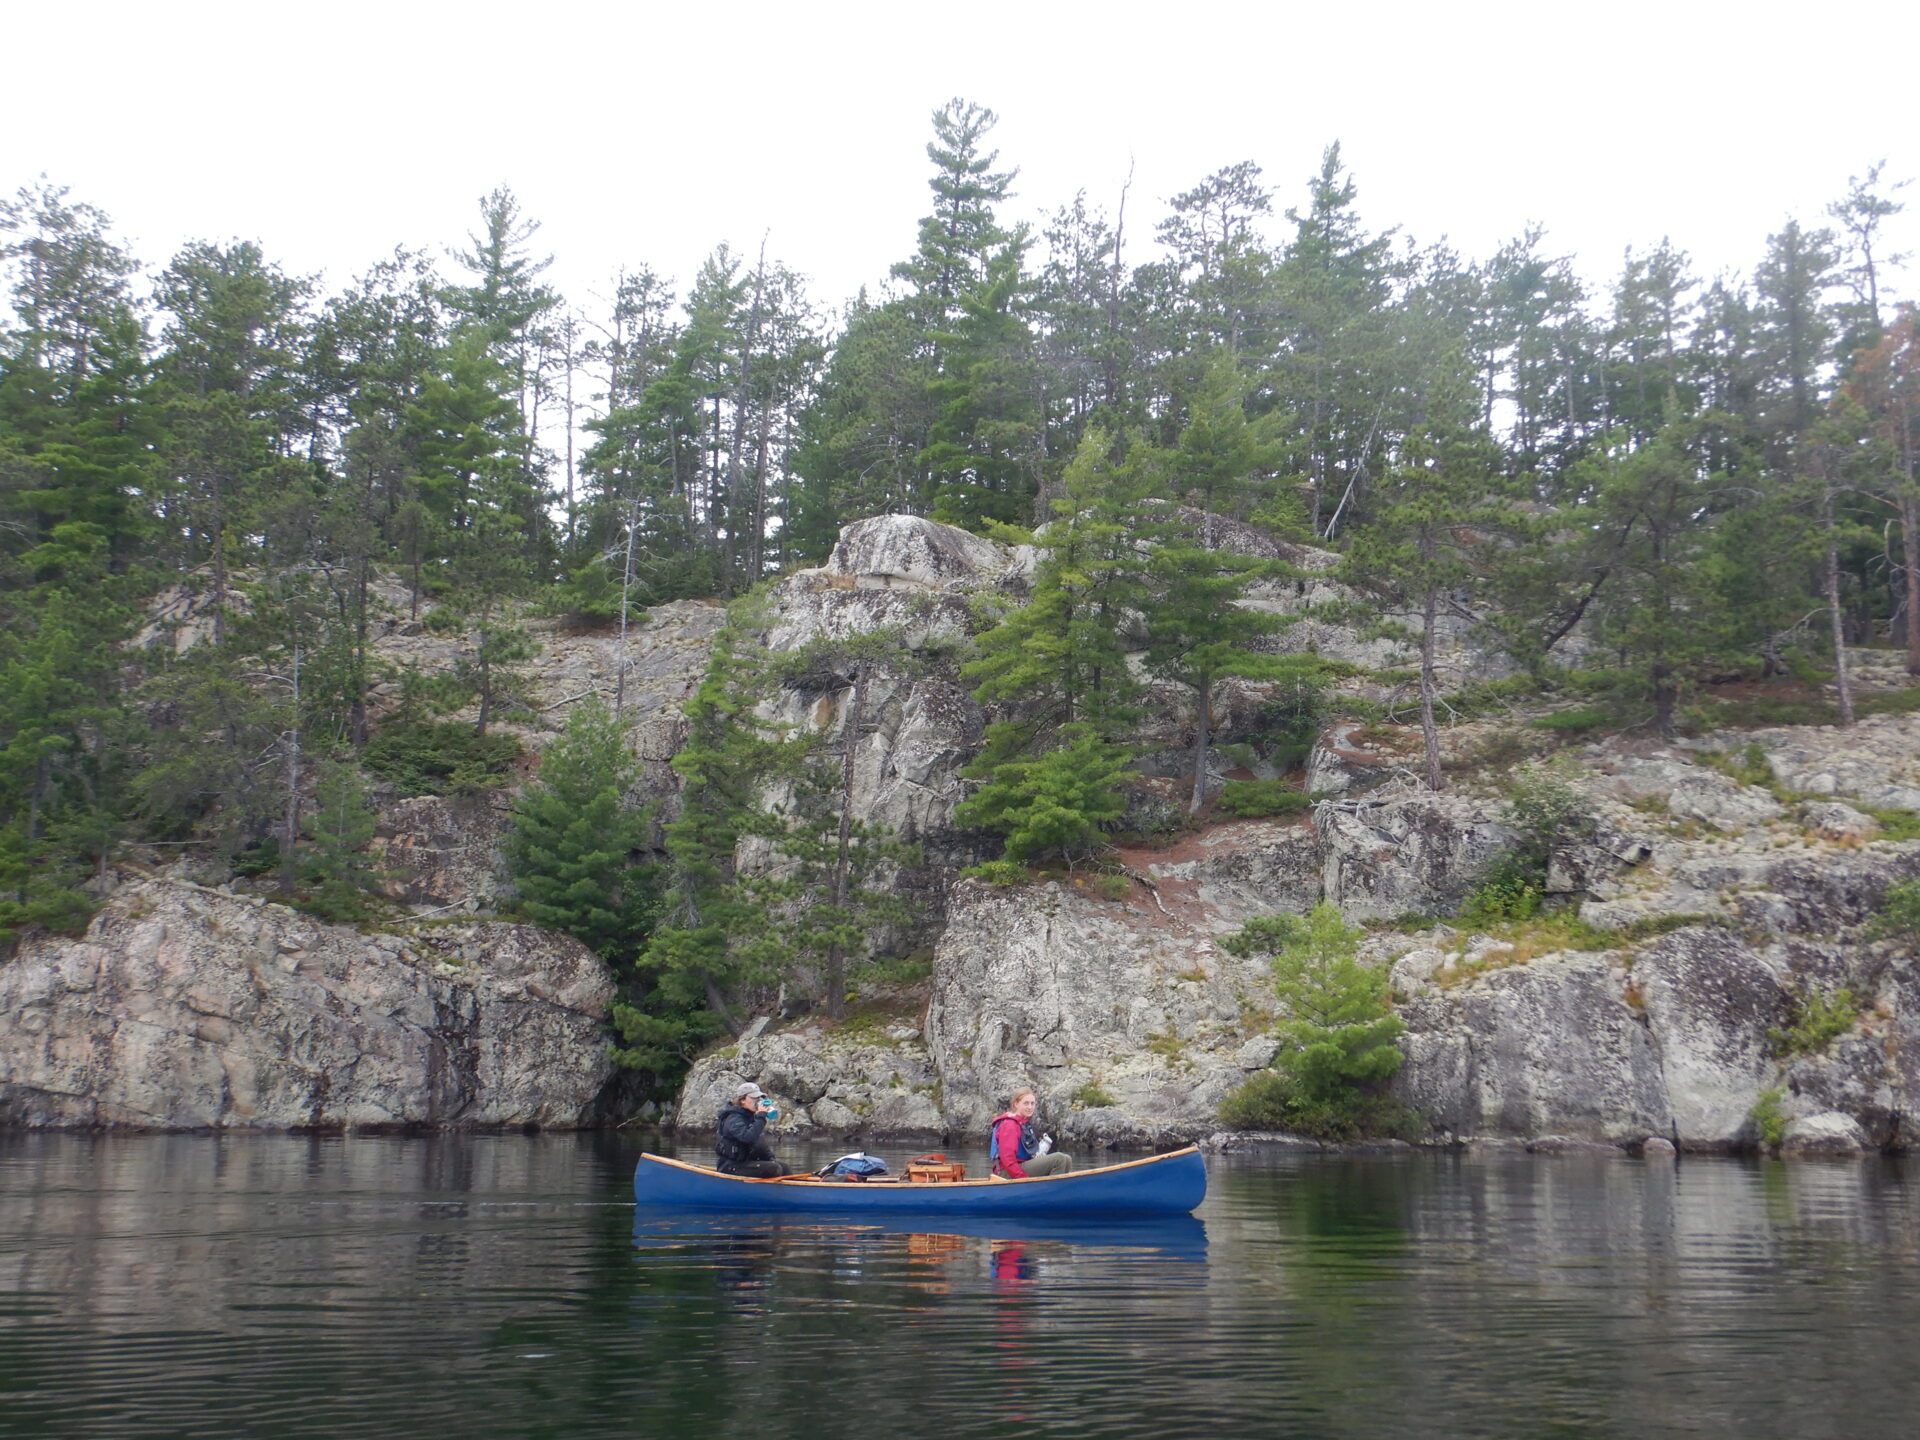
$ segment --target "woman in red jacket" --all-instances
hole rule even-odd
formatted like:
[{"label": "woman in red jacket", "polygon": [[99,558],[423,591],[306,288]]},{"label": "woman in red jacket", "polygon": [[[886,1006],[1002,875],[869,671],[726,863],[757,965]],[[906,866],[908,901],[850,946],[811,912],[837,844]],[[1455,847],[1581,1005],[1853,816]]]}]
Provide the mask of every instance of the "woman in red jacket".
[{"label": "woman in red jacket", "polygon": [[1037,1097],[1031,1089],[1023,1089],[1013,1094],[1008,1110],[995,1118],[991,1125],[989,1147],[994,1174],[1013,1179],[1063,1174],[1072,1170],[1073,1162],[1070,1156],[1058,1152],[1041,1153],[1043,1141],[1036,1136],[1033,1118],[1037,1109]]}]

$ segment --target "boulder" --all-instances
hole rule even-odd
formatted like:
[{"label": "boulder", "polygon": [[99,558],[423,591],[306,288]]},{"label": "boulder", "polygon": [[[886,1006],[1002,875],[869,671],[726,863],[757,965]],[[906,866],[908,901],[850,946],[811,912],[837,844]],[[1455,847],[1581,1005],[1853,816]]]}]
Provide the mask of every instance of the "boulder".
[{"label": "boulder", "polygon": [[1822,1112],[1817,1114],[1791,1119],[1786,1124],[1780,1148],[1783,1155],[1803,1158],[1822,1157],[1850,1157],[1859,1155],[1867,1148],[1866,1137],[1859,1123],[1851,1116],[1835,1112]]},{"label": "boulder", "polygon": [[823,571],[826,576],[844,579],[857,588],[984,588],[998,581],[1013,561],[1008,548],[964,530],[915,516],[888,514],[857,521],[843,528]]},{"label": "boulder", "polygon": [[1155,880],[1158,904],[1163,908],[1196,904],[1205,912],[1204,925],[1243,924],[1247,919],[1279,913],[1303,914],[1320,899],[1322,860],[1318,838],[1309,824],[1249,821],[1215,827],[1175,848],[1166,858],[1147,858],[1142,868]]},{"label": "boulder", "polygon": [[1752,1140],[1750,1113],[1759,1095],[1773,1084],[1777,1072],[1768,1031],[1791,1021],[1791,995],[1782,958],[1770,952],[1756,952],[1727,930],[1701,925],[1677,931],[1642,946],[1633,962],[1632,979],[1657,1049],[1667,1111],[1651,1129],[1674,1135],[1682,1148],[1730,1148]]},{"label": "boulder", "polygon": [[942,1127],[935,1075],[915,1026],[903,1025],[880,1031],[835,1032],[809,1022],[789,1030],[759,1031],[698,1059],[683,1086],[673,1123],[685,1132],[707,1132],[740,1083],[750,1080],[760,1085],[783,1111],[772,1127],[776,1134],[822,1131],[845,1137],[861,1134],[938,1133]]},{"label": "boulder", "polygon": [[612,1075],[607,1017],[615,986],[602,964],[577,942],[527,926],[480,923],[427,927],[412,934],[367,934],[323,924],[287,908],[179,882],[148,878],[122,883],[81,939],[30,939],[0,972],[0,1123],[66,1128],[233,1129],[381,1126],[579,1126],[597,1122],[599,1096]]},{"label": "boulder", "polygon": [[1801,807],[1800,816],[1802,823],[1820,838],[1838,843],[1861,842],[1873,837],[1880,828],[1877,821],[1850,806],[1838,801],[1810,802]]},{"label": "boulder", "polygon": [[401,799],[381,808],[372,854],[382,875],[379,892],[388,898],[410,906],[476,911],[490,908],[510,888],[501,851],[508,809],[505,797],[490,792],[471,796],[421,796]]},{"label": "boulder", "polygon": [[1499,855],[1514,844],[1514,833],[1487,816],[1485,802],[1454,794],[1422,792],[1377,802],[1327,803],[1316,807],[1313,820],[1323,849],[1322,895],[1351,920],[1392,919],[1403,915],[1451,913]]},{"label": "boulder", "polygon": [[1442,1132],[1458,1136],[1530,1137],[1557,1134],[1583,1141],[1624,1143],[1667,1128],[1669,1118],[1657,1044],[1627,1000],[1625,970],[1614,955],[1561,954],[1501,968],[1449,985],[1418,981],[1410,967],[1395,970],[1396,984],[1415,987],[1399,1009],[1408,1028],[1402,1046],[1406,1059],[1393,1084],[1397,1095]]}]

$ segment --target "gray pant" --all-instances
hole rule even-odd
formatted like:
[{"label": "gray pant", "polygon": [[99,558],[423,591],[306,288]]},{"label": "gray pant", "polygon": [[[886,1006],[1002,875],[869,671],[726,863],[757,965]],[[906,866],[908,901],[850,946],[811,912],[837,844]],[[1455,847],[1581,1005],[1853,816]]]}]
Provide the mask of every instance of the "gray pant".
[{"label": "gray pant", "polygon": [[1021,1166],[1028,1177],[1049,1176],[1068,1173],[1073,1169],[1072,1156],[1059,1152],[1052,1152],[1020,1162]]}]

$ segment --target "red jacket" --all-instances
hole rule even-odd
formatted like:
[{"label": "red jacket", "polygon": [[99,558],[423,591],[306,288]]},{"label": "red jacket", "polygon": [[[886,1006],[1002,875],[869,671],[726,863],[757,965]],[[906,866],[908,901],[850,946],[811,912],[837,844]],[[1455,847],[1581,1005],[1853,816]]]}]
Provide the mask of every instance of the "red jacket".
[{"label": "red jacket", "polygon": [[1020,1162],[1031,1155],[1022,1153],[1024,1134],[1028,1123],[1010,1112],[1004,1112],[992,1122],[995,1155],[994,1170],[1011,1178],[1028,1178]]}]

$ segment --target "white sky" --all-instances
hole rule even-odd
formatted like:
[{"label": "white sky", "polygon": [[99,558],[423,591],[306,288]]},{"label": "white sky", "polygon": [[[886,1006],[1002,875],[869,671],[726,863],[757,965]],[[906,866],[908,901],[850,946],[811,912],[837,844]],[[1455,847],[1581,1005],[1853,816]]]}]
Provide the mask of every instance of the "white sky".
[{"label": "white sky", "polygon": [[[647,262],[685,286],[702,256],[723,238],[751,254],[769,230],[769,253],[812,278],[815,300],[833,307],[910,252],[927,199],[929,112],[956,93],[996,109],[1001,160],[1022,170],[1009,218],[1040,218],[1083,188],[1110,211],[1132,164],[1129,260],[1143,262],[1165,199],[1227,163],[1256,160],[1284,206],[1297,201],[1325,143],[1341,140],[1366,221],[1483,257],[1533,219],[1592,277],[1610,277],[1624,248],[1672,236],[1703,272],[1750,268],[1787,214],[1815,223],[1852,174],[1885,157],[1889,179],[1920,174],[1920,146],[1907,77],[1920,7],[1866,0],[1837,9],[1775,3],[1407,4],[863,3],[688,5],[440,2],[62,4],[15,0],[0,21],[9,116],[0,138],[0,191],[44,173],[110,213],[138,256],[157,266],[185,239],[255,239],[285,268],[341,283],[399,243],[443,250],[473,226],[477,197],[502,181],[515,189],[556,261],[548,278],[583,306],[619,263]],[[1920,186],[1915,186],[1888,248],[1920,251]]]}]

